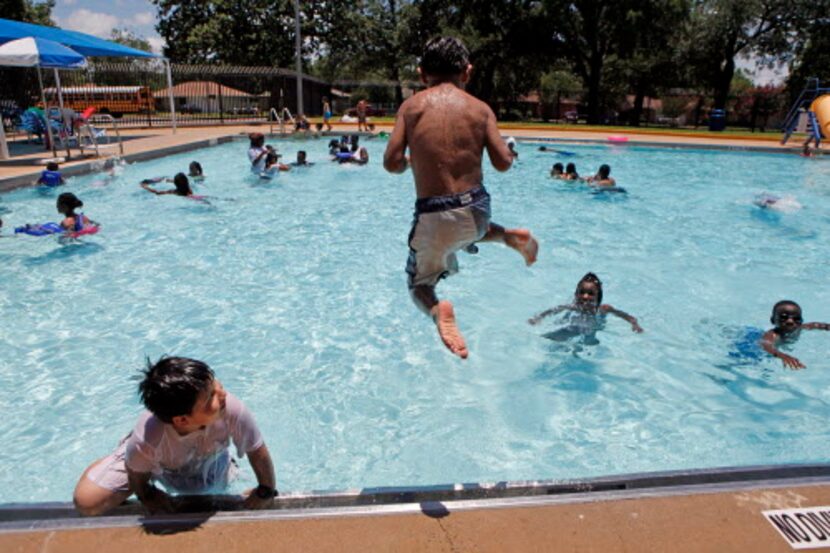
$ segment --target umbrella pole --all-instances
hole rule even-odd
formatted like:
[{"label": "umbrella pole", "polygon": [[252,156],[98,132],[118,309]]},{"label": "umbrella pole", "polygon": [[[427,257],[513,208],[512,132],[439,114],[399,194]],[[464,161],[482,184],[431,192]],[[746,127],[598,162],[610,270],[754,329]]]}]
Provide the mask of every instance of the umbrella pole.
[{"label": "umbrella pole", "polygon": [[[63,97],[62,94],[60,77],[57,68],[53,68],[60,109],[60,114],[62,125],[65,130],[72,122],[70,121],[68,122],[65,117]],[[66,147],[67,153],[67,161],[71,158],[69,143],[69,133],[67,133]]]},{"label": "umbrella pole", "polygon": [[0,118],[0,160],[8,160],[10,157],[8,148],[6,138],[4,127],[2,120]]},{"label": "umbrella pole", "polygon": [[52,151],[53,157],[57,157],[56,151],[48,115],[48,106],[46,100],[41,73],[40,67],[38,66],[36,67],[42,100],[44,107],[44,116],[47,135]]}]

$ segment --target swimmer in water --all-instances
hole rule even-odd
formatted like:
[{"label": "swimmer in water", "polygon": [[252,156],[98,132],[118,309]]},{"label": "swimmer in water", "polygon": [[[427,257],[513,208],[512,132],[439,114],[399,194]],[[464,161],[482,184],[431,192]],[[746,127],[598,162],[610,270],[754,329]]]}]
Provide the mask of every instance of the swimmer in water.
[{"label": "swimmer in water", "polygon": [[[175,189],[167,190],[158,190],[150,187],[150,184],[160,181],[151,179],[146,179],[139,184],[144,189],[156,195],[166,195],[171,194],[186,197],[193,197],[195,196],[192,190],[187,176],[183,173],[177,173],[172,181],[175,186]],[[168,178],[167,182],[170,182]]]},{"label": "swimmer in water", "polygon": [[586,181],[589,185],[597,187],[614,187],[616,184],[616,180],[610,177],[610,165],[604,164],[599,167],[597,174],[592,177],[588,177]]},{"label": "swimmer in water", "polygon": [[792,212],[800,210],[802,206],[794,197],[790,196],[781,197],[765,192],[756,196],[752,203],[762,209],[769,209],[782,212]]},{"label": "swimmer in water", "polygon": [[204,180],[204,175],[203,170],[201,164],[197,161],[192,161],[189,165],[189,169],[188,176],[194,180]]},{"label": "swimmer in water", "polygon": [[577,171],[574,163],[568,163],[566,167],[565,176],[564,174],[563,180],[581,181],[583,179],[579,175]]},{"label": "swimmer in water", "polygon": [[782,344],[792,344],[797,341],[802,330],[830,330],[830,324],[818,322],[803,323],[802,310],[796,302],[788,300],[782,300],[774,305],[770,321],[775,327],[767,331],[761,339],[760,344],[763,349],[771,355],[782,360],[783,365],[791,369],[798,369],[805,368],[804,364],[798,359],[780,351],[777,347]]},{"label": "swimmer in water", "polygon": [[581,278],[576,287],[573,303],[561,305],[554,307],[542,312],[528,320],[529,325],[537,325],[545,317],[563,312],[569,312],[568,325],[556,331],[547,334],[544,336],[557,341],[563,341],[578,335],[593,337],[594,333],[601,328],[606,315],[610,313],[628,322],[631,326],[633,331],[639,333],[643,332],[636,318],[607,304],[602,304],[603,290],[601,280],[593,273],[589,272]]},{"label": "swimmer in water", "polygon": [[58,198],[56,204],[57,211],[66,217],[61,221],[60,226],[66,231],[78,232],[88,227],[92,226],[96,227],[100,225],[82,214],[76,214],[75,210],[84,206],[83,202],[72,193],[63,193]]},{"label": "swimmer in water", "polygon": [[[470,355],[465,341],[457,325],[452,302],[438,299],[435,289],[438,281],[458,270],[456,252],[479,242],[499,242],[517,251],[529,267],[537,260],[538,242],[527,229],[506,229],[490,220],[490,198],[482,183],[482,157],[485,149],[496,171],[508,171],[514,159],[499,133],[495,115],[489,106],[464,91],[472,70],[467,49],[456,37],[437,37],[426,44],[418,71],[426,89],[412,96],[401,105],[384,157],[384,168],[391,173],[403,173],[411,163],[416,191],[415,219],[409,236],[408,285],[415,305],[431,317],[444,344],[453,354],[465,359]],[[407,146],[412,158],[406,156]]]},{"label": "swimmer in water", "polygon": [[562,163],[555,163],[552,167],[550,175],[553,178],[562,180],[566,178],[564,171],[564,167],[563,167]]}]

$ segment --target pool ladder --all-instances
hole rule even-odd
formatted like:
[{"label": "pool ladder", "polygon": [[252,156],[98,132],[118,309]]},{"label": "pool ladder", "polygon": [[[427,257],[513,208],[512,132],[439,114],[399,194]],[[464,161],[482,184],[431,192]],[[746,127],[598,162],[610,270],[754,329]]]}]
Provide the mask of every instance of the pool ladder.
[{"label": "pool ladder", "polygon": [[270,110],[270,115],[269,119],[270,123],[270,134],[274,134],[274,122],[278,123],[280,135],[286,135],[285,123],[287,119],[293,125],[295,121],[294,118],[289,109],[285,107],[278,111],[277,109],[272,107]]}]

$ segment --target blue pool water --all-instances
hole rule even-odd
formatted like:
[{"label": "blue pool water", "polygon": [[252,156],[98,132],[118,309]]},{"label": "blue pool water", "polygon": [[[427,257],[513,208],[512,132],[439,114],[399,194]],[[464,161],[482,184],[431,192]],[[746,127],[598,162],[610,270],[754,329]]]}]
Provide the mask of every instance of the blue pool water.
[{"label": "blue pool water", "polygon": [[[520,162],[506,174],[485,170],[497,223],[529,226],[542,242],[538,264],[527,269],[514,251],[485,243],[478,255],[460,254],[461,272],[439,285],[439,294],[453,300],[472,355],[464,362],[445,352],[430,321],[410,304],[403,271],[414,196],[411,174],[389,175],[380,166],[385,142],[366,141],[373,159],[367,167],[333,165],[325,159],[326,140],[278,144],[289,160],[302,147],[317,164],[264,184],[246,174],[246,143],[239,142],[125,167],[112,179],[97,175],[69,179],[67,187],[85,202],[85,213],[104,224],[102,232],[75,245],[60,245],[53,238],[9,237],[12,225],[55,219],[55,191],[21,190],[0,196],[5,225],[0,244],[0,443],[0,502],[68,500],[78,475],[93,460],[108,453],[134,423],[140,408],[136,395],[137,372],[146,359],[169,353],[208,361],[225,385],[253,409],[275,459],[280,490],[302,490],[480,481],[571,478],[618,473],[732,465],[825,461],[830,457],[829,332],[805,332],[792,350],[809,368],[794,372],[738,343],[750,327],[767,328],[771,305],[784,297],[801,302],[807,320],[830,321],[830,162],[787,155],[567,145],[578,156],[563,159],[520,144]],[[558,327],[555,317],[534,328],[525,321],[543,309],[569,301],[579,278],[590,269],[605,282],[605,301],[638,317],[646,333],[634,334],[625,322],[610,316],[596,346],[575,341],[558,344],[540,337]],[[192,159],[200,160],[209,178],[196,191],[215,197],[210,205],[141,191],[139,179],[182,171]],[[546,176],[553,161],[574,161],[584,174],[607,162],[628,196],[603,197]],[[750,201],[763,191],[796,197],[805,208],[785,215],[759,210]],[[253,481],[245,462],[239,489]]]}]

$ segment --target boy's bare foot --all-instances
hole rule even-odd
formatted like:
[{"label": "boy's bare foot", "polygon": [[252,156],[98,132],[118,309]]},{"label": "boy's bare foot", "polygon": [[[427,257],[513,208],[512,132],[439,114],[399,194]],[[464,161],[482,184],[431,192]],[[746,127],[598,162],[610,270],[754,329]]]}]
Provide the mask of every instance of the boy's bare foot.
[{"label": "boy's bare foot", "polygon": [[458,329],[455,319],[453,306],[449,301],[443,300],[433,307],[431,311],[432,317],[435,322],[440,336],[446,347],[453,353],[465,360],[468,356],[468,351],[463,337]]},{"label": "boy's bare foot", "polygon": [[524,257],[527,266],[532,265],[537,260],[538,246],[538,242],[532,235],[529,230],[523,229],[511,229],[504,231],[504,241],[506,245],[518,251]]}]

